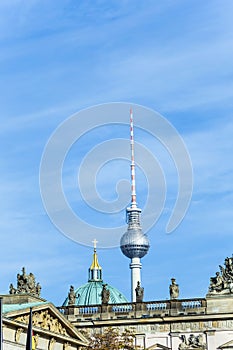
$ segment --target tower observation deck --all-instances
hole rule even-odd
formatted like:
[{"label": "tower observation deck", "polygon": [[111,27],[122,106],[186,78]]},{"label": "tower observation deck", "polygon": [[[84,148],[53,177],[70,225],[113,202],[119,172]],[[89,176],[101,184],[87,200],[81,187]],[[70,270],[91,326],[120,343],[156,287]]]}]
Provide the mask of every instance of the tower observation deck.
[{"label": "tower observation deck", "polygon": [[140,224],[141,209],[137,207],[136,196],[135,166],[134,153],[134,139],[133,116],[132,108],[130,111],[130,137],[131,159],[131,202],[130,206],[126,210],[126,215],[128,227],[127,230],[120,240],[120,247],[123,254],[127,257],[131,259],[130,267],[131,271],[131,297],[133,302],[136,302],[136,297],[135,290],[139,281],[141,284],[141,271],[142,265],[140,259],[146,255],[149,249],[149,241],[147,235],[142,232],[141,223]]}]

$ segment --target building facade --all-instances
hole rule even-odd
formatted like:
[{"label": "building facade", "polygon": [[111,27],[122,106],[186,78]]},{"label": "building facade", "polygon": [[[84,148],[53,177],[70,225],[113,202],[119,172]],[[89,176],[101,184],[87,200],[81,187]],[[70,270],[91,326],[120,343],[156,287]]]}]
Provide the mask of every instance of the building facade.
[{"label": "building facade", "polygon": [[3,341],[3,350],[7,350],[26,349],[27,333],[29,326],[30,309],[32,312],[32,326],[33,330],[32,343],[32,350],[76,350],[85,348],[88,343],[87,339],[83,336],[53,304],[43,299],[38,295],[41,289],[35,282],[34,274],[27,275],[24,267],[22,273],[17,275],[17,286],[15,289],[11,283],[9,295],[1,295],[2,314],[1,337]]},{"label": "building facade", "polygon": [[224,267],[220,266],[220,272],[216,273],[216,276],[211,278],[209,291],[205,298],[185,299],[179,299],[179,294],[174,295],[172,290],[170,290],[170,300],[150,301],[140,301],[136,302],[108,304],[104,303],[92,305],[70,305],[59,308],[64,315],[78,330],[86,329],[91,334],[98,333],[109,327],[118,327],[122,332],[126,329],[131,328],[134,332],[136,336],[135,341],[135,348],[144,349],[167,349],[178,350],[185,349],[189,350],[194,349],[218,350],[223,349],[233,349],[233,258],[226,258]]}]

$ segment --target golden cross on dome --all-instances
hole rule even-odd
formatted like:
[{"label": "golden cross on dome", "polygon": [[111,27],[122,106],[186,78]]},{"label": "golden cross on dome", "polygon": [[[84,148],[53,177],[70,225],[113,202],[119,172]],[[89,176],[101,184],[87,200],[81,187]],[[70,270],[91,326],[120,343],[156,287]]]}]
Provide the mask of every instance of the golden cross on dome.
[{"label": "golden cross on dome", "polygon": [[97,244],[98,242],[95,238],[92,242],[94,246],[95,251],[96,250]]}]

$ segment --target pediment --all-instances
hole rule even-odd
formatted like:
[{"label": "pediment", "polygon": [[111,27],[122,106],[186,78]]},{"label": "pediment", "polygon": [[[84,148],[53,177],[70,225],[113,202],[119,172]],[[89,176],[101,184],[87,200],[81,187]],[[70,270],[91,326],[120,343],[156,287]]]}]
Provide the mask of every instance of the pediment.
[{"label": "pediment", "polygon": [[193,349],[198,350],[202,350],[207,348],[205,347],[206,348],[200,347],[195,347],[197,346],[193,347],[190,347],[188,346],[183,349],[188,350],[195,350]]},{"label": "pediment", "polygon": [[225,349],[233,349],[233,340],[230,341],[219,346],[218,349],[222,349],[220,350]]},{"label": "pediment", "polygon": [[43,332],[52,334],[55,336],[74,338],[78,339],[82,342],[86,343],[87,341],[85,337],[63,316],[53,304],[49,303],[42,303],[39,305],[33,306],[29,304],[25,304],[25,307],[18,305],[15,310],[11,310],[3,313],[5,317],[15,322],[28,325],[29,319],[30,309],[30,305],[32,308],[32,324],[34,330],[39,330]]},{"label": "pediment", "polygon": [[154,344],[151,346],[146,349],[148,350],[170,350],[172,349],[168,347],[161,344],[155,343],[157,344]]}]

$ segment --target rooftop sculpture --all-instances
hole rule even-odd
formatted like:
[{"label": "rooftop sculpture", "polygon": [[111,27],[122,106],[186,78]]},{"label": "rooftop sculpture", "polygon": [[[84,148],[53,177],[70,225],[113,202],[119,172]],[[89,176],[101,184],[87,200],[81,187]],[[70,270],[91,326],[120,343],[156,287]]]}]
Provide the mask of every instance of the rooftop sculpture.
[{"label": "rooftop sculpture", "polygon": [[41,292],[41,287],[39,283],[36,283],[35,277],[33,273],[26,274],[26,271],[24,266],[22,269],[22,274],[17,273],[17,288],[14,288],[13,284],[11,283],[9,287],[9,294],[30,294],[39,297]]},{"label": "rooftop sculpture", "polygon": [[176,282],[176,279],[175,278],[171,278],[171,283],[169,287],[170,299],[177,299],[179,296],[179,286]]},{"label": "rooftop sculpture", "polygon": [[233,293],[233,255],[230,259],[228,256],[225,260],[224,265],[226,267],[224,267],[220,265],[219,264],[220,272],[216,272],[216,276],[210,278],[210,284],[209,289],[208,296],[219,294],[229,294]]}]

